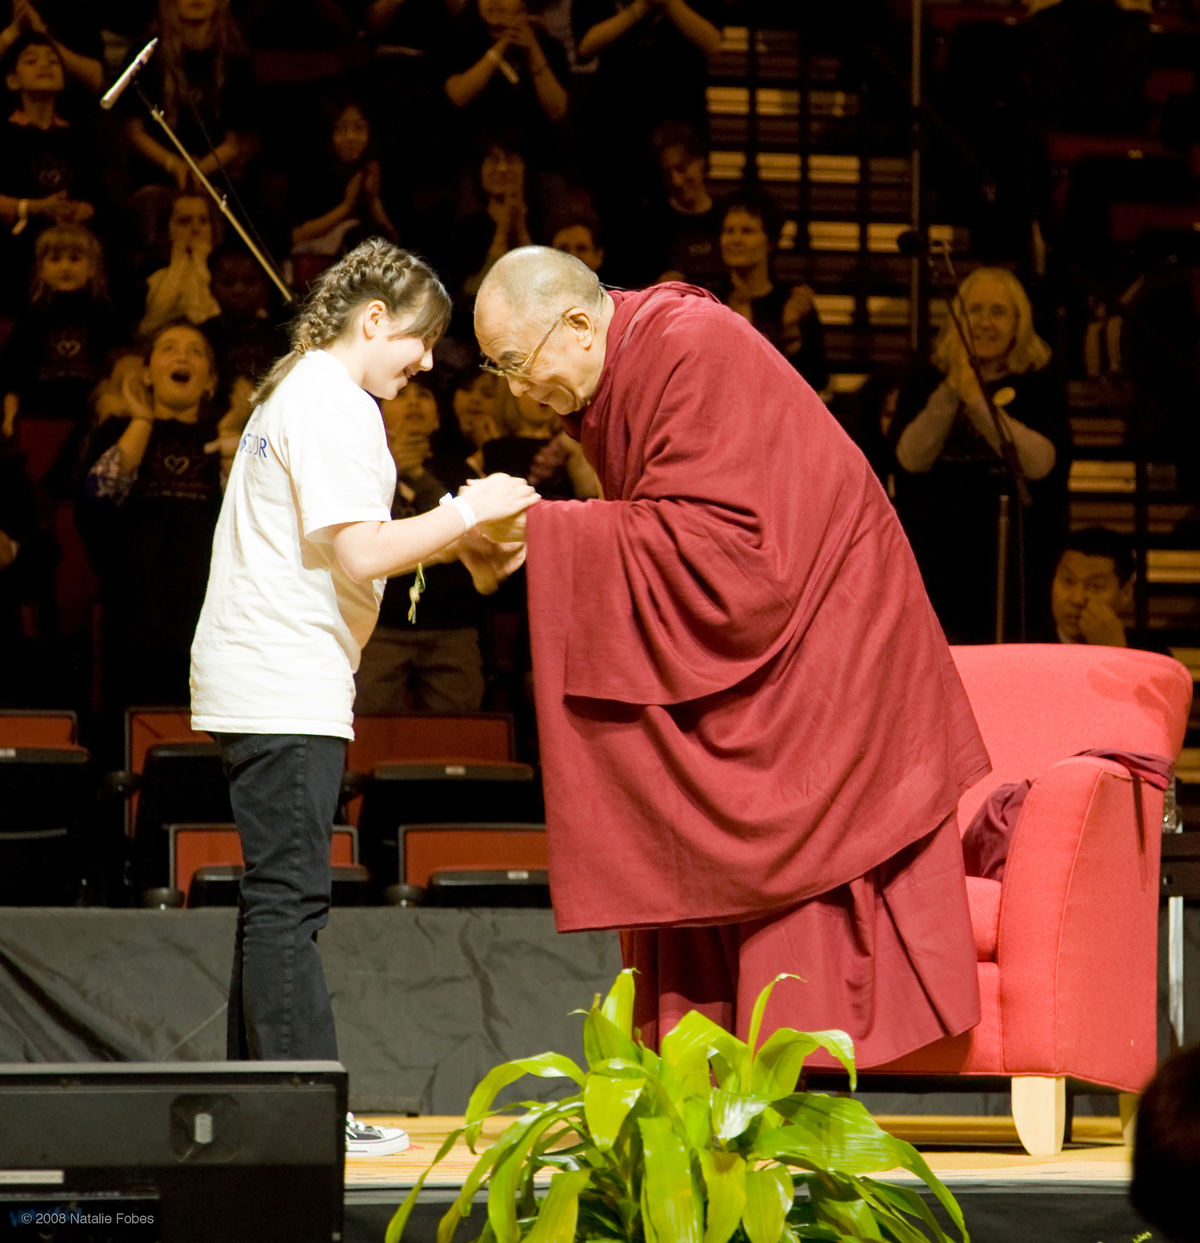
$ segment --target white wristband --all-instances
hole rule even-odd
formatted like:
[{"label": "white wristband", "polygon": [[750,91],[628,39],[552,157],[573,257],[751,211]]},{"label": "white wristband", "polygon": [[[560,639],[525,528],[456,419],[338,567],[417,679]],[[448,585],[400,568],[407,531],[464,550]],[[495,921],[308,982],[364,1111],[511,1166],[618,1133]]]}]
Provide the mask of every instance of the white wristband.
[{"label": "white wristband", "polygon": [[466,530],[470,530],[477,525],[478,520],[472,508],[465,498],[460,496],[455,497],[447,493],[440,498],[439,504],[452,506],[457,509],[466,524]]}]

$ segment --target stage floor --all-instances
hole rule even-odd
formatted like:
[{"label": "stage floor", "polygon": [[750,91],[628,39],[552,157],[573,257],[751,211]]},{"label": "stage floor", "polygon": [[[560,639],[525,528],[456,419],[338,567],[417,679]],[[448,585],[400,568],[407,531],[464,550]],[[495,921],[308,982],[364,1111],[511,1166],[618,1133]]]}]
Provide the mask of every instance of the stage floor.
[{"label": "stage floor", "polygon": [[[1092,1117],[1075,1119],[1072,1144],[1054,1158],[1033,1158],[1021,1150],[1011,1119],[1000,1117],[939,1117],[914,1115],[878,1117],[879,1124],[890,1133],[917,1145],[938,1177],[949,1185],[1006,1183],[1127,1184],[1129,1176],[1129,1150],[1123,1145],[1117,1118]],[[404,1127],[409,1133],[413,1144],[406,1153],[388,1157],[347,1157],[346,1189],[408,1189],[436,1154],[447,1135],[462,1123],[461,1117],[406,1117],[395,1115],[363,1115],[363,1120]],[[426,1182],[427,1188],[460,1188],[477,1159],[460,1140]],[[512,1118],[494,1118],[485,1123],[479,1149],[483,1149],[510,1124]],[[909,1173],[899,1170],[887,1176],[896,1182],[917,1182]]]},{"label": "stage floor", "polygon": [[[1075,1119],[1072,1143],[1054,1158],[1034,1158],[1022,1152],[1010,1117],[911,1116],[878,1116],[879,1123],[891,1133],[917,1145],[936,1174],[950,1187],[964,1211],[972,1243],[1128,1243],[1146,1228],[1127,1201],[1130,1151],[1123,1143],[1117,1118],[1081,1117]],[[344,1243],[378,1243],[393,1212],[448,1135],[463,1120],[449,1116],[410,1117],[376,1114],[364,1118],[404,1127],[413,1139],[409,1152],[393,1157],[347,1159]],[[454,1200],[476,1158],[460,1142],[427,1180],[403,1243],[435,1243],[438,1221]],[[457,1237],[460,1241],[476,1237],[485,1220],[486,1192],[480,1192]],[[496,1118],[485,1124],[480,1149],[501,1133],[511,1119]],[[918,1181],[903,1170],[886,1176],[911,1186]]]}]

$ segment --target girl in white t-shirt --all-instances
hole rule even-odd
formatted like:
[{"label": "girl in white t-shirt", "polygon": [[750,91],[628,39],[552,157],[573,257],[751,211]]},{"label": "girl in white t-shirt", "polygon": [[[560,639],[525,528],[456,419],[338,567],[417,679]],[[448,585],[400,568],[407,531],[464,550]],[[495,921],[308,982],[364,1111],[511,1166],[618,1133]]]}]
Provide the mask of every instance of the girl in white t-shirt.
[{"label": "girl in white t-shirt", "polygon": [[[435,274],[421,260],[380,239],[371,239],[323,274],[291,328],[292,350],[266,375],[235,457],[215,535],[208,588],[192,651],[193,727],[212,733],[222,749],[245,860],[229,1007],[228,1052],[232,1059],[336,1059],[337,1050],[333,1019],[316,943],[330,904],[330,840],[348,739],[352,737],[353,673],[376,620],[386,578],[451,554],[465,532],[507,522],[538,499],[526,482],[498,474],[477,482],[432,512],[401,520],[390,519],[396,476],[376,398],[391,399],[416,374],[432,367],[431,347],[449,321],[450,300]],[[352,1150],[381,1150],[378,1138],[354,1134]]]}]

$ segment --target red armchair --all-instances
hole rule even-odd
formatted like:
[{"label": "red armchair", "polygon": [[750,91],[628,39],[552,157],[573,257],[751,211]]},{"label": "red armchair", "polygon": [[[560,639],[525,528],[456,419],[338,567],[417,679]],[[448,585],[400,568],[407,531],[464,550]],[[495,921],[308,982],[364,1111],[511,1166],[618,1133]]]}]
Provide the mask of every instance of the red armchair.
[{"label": "red armchair", "polygon": [[1003,782],[1034,779],[1013,835],[1004,881],[968,880],[982,1003],[982,1021],[969,1033],[936,1042],[863,1076],[862,1088],[870,1089],[870,1075],[1003,1076],[1012,1080],[1013,1115],[1022,1144],[1034,1155],[1051,1155],[1062,1149],[1068,1078],[1121,1092],[1123,1120],[1156,1067],[1157,922],[1163,793],[1142,782],[1143,832],[1139,832],[1132,777],[1121,765],[1094,758],[1070,758],[1095,747],[1177,757],[1183,741],[1193,686],[1186,668],[1170,658],[1146,652],[1073,645],[1005,645],[955,648],[953,653],[993,763],[993,772],[964,795],[958,812],[964,829],[990,790]]}]

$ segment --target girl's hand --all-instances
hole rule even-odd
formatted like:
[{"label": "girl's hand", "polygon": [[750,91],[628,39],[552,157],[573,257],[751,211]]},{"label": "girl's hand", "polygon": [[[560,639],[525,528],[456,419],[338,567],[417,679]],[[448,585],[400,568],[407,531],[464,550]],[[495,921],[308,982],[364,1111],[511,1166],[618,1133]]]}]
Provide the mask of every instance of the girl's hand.
[{"label": "girl's hand", "polygon": [[459,491],[468,501],[480,524],[511,518],[527,509],[540,499],[533,487],[523,480],[499,472],[481,480],[471,480]]},{"label": "girl's hand", "polygon": [[363,174],[360,170],[350,180],[347,185],[343,203],[347,209],[353,210],[362,194],[364,181]]},{"label": "girl's hand", "polygon": [[381,167],[377,160],[370,160],[361,174],[363,178],[362,185],[363,192],[368,200],[377,200],[381,197],[382,183]]},{"label": "girl's hand", "polygon": [[135,370],[129,372],[124,378],[121,388],[122,398],[130,417],[154,420],[155,414],[146,389],[139,372]]}]

